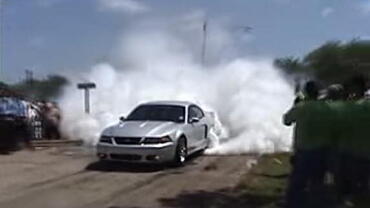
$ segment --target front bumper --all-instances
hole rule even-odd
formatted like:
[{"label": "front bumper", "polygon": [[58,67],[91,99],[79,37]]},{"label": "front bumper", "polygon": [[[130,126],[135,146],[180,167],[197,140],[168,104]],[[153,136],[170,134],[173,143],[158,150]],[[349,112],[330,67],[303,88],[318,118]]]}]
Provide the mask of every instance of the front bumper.
[{"label": "front bumper", "polygon": [[163,143],[165,144],[143,145],[120,145],[104,143],[98,143],[97,148],[97,155],[100,159],[104,160],[119,161],[127,162],[148,163],[159,163],[168,162],[173,160],[175,155],[175,146],[173,142]]}]

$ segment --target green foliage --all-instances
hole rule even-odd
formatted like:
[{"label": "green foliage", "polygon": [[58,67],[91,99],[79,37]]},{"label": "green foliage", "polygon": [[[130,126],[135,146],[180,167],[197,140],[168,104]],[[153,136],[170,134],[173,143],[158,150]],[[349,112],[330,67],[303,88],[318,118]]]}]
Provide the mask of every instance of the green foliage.
[{"label": "green foliage", "polygon": [[305,73],[305,68],[302,64],[300,60],[300,59],[293,57],[287,57],[285,58],[281,58],[277,59],[274,61],[274,65],[281,69],[283,69],[283,71],[289,75],[297,74],[301,74]]},{"label": "green foliage", "polygon": [[363,75],[370,76],[370,41],[364,41],[354,40],[345,44],[338,41],[332,41],[325,44],[307,54],[302,60],[290,57],[286,58],[280,58],[275,60],[275,65],[289,75],[298,75],[302,74],[313,78],[326,84],[341,83],[356,75]]},{"label": "green foliage", "polygon": [[46,78],[47,79],[37,80],[26,80],[11,86],[12,89],[20,93],[33,100],[51,100],[59,96],[62,91],[62,88],[68,84],[68,80],[64,77],[59,75],[51,75]]},{"label": "green foliage", "polygon": [[286,190],[288,176],[291,170],[290,159],[291,154],[287,153],[277,153],[275,154],[270,154],[264,155],[259,158],[257,165],[253,166],[246,174],[242,176],[238,186],[239,191],[250,207],[273,208],[277,208],[279,203],[279,202],[283,201]]},{"label": "green foliage", "polygon": [[0,89],[7,88],[8,88],[8,85],[6,83],[2,82],[0,82]]}]

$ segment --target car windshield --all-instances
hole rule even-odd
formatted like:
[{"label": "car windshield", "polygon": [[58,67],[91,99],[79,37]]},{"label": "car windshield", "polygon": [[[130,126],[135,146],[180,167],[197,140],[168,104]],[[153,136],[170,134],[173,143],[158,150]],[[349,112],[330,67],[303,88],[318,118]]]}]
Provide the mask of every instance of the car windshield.
[{"label": "car windshield", "polygon": [[180,123],[184,122],[185,118],[185,108],[180,106],[162,105],[143,105],[138,107],[128,116],[126,120],[133,121],[169,121],[173,122]]}]

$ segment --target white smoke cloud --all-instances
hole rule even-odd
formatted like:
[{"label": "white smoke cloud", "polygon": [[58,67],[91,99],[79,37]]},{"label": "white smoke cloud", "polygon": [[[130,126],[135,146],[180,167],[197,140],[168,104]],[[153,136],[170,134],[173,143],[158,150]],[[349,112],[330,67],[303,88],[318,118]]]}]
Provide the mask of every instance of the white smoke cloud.
[{"label": "white smoke cloud", "polygon": [[321,16],[324,18],[325,18],[331,15],[335,12],[335,9],[331,7],[326,7],[328,8],[324,8],[321,12]]},{"label": "white smoke cloud", "polygon": [[[208,57],[208,65],[204,67],[199,64],[202,19],[194,18],[188,25],[199,23],[198,27],[186,27],[182,24],[174,24],[155,21],[151,24],[146,22],[144,28],[138,24],[123,35],[122,39],[115,52],[117,63],[102,63],[92,67],[91,72],[85,75],[86,79],[97,83],[97,89],[92,92],[92,115],[83,115],[82,92],[77,90],[74,85],[66,89],[66,94],[60,99],[60,104],[64,113],[63,132],[72,138],[81,138],[91,144],[96,143],[100,133],[107,125],[118,122],[118,116],[127,115],[138,103],[156,100],[184,100],[196,102],[208,110],[216,111],[224,129],[223,134],[219,135],[220,145],[208,151],[212,154],[219,154],[257,152],[269,152],[289,149],[290,143],[290,131],[280,123],[281,117],[285,110],[290,107],[293,93],[290,87],[278,71],[273,68],[272,60],[266,59],[252,60],[229,53],[233,45],[232,37],[218,22],[213,22],[208,41],[208,50],[212,52]],[[185,21],[182,17],[176,21]]]},{"label": "white smoke cloud", "polygon": [[104,10],[109,10],[121,12],[130,13],[141,13],[145,12],[149,10],[149,7],[145,4],[141,2],[138,0],[98,0],[99,7]]}]

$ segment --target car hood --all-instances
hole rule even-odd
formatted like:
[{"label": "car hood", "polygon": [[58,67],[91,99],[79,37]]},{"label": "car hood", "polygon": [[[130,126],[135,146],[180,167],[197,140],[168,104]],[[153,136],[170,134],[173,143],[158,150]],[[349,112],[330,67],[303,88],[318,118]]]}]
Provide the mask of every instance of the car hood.
[{"label": "car hood", "polygon": [[126,137],[152,137],[168,135],[178,128],[179,128],[181,124],[178,124],[173,122],[151,121],[125,121],[116,125],[109,127],[103,131],[103,135],[107,136]]}]

